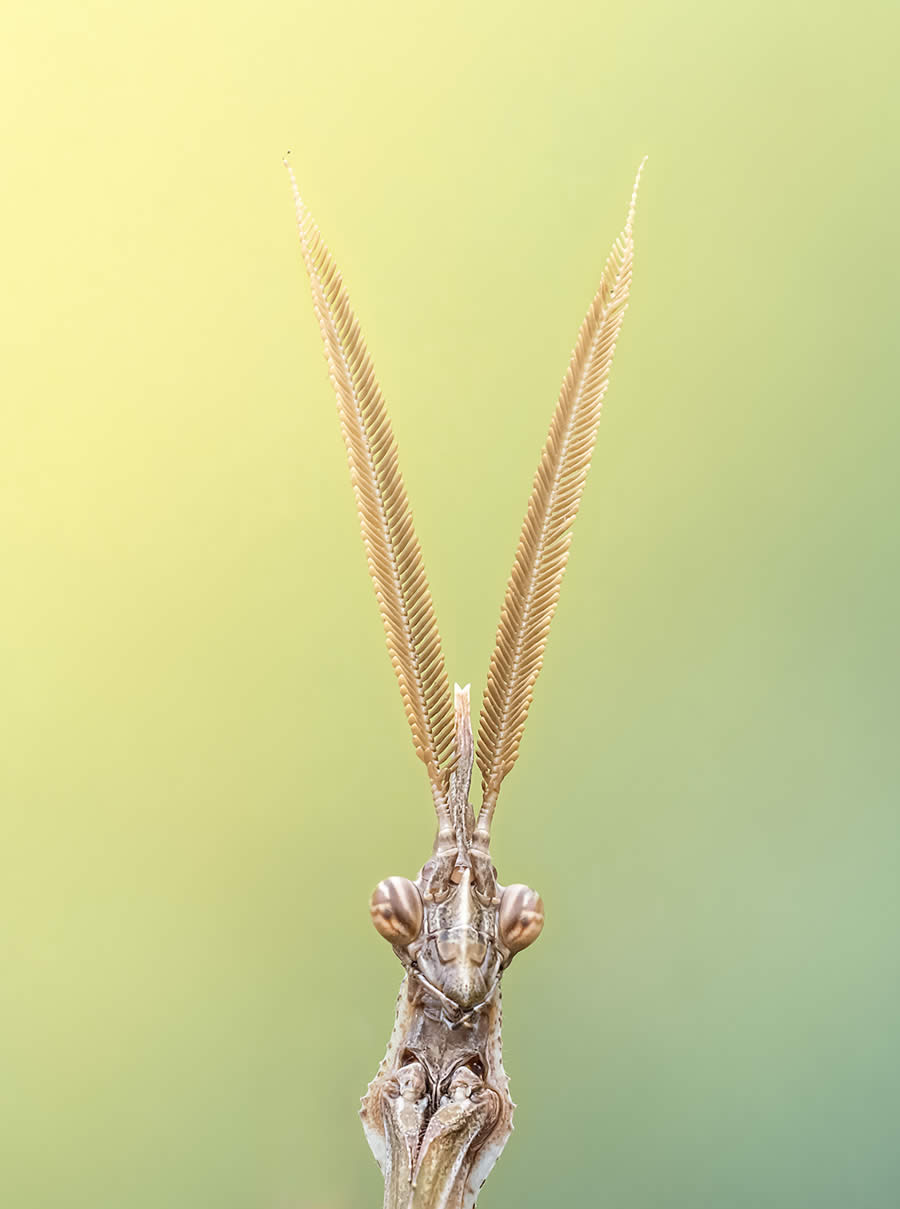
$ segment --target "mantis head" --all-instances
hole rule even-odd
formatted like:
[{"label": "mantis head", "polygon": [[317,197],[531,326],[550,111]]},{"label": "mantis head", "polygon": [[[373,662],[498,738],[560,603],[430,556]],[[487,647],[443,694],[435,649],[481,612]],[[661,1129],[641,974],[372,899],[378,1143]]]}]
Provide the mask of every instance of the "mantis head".
[{"label": "mantis head", "polygon": [[489,851],[490,834],[478,829],[468,799],[473,750],[468,689],[455,688],[455,721],[457,762],[449,778],[445,817],[440,813],[434,852],[415,880],[395,875],[380,882],[371,896],[370,909],[375,929],[391,943],[402,963],[427,992],[431,993],[452,1016],[476,1011],[492,999],[502,973],[515,954],[537,940],[544,925],[543,903],[537,892],[524,884],[499,885]]}]

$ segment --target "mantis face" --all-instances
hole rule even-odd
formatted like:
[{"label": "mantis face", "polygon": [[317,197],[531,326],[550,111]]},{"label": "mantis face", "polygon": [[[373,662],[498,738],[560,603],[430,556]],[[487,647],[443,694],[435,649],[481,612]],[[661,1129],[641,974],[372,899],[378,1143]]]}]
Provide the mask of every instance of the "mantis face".
[{"label": "mantis face", "polygon": [[426,926],[420,948],[414,959],[422,982],[435,988],[462,1009],[473,1009],[490,995],[499,977],[502,959],[497,942],[497,915],[494,903],[479,901],[472,885],[471,869],[455,869],[445,901],[429,903],[426,910]]},{"label": "mantis face", "polygon": [[415,883],[403,877],[391,877],[379,883],[372,895],[370,906],[373,922],[378,932],[392,943],[401,961],[426,990],[430,991],[453,1016],[475,1012],[492,998],[501,974],[516,953],[536,940],[543,927],[543,903],[536,891],[519,883],[504,888],[493,882],[495,893],[488,897],[476,887],[470,866],[455,867],[445,888],[436,892],[427,864]]}]

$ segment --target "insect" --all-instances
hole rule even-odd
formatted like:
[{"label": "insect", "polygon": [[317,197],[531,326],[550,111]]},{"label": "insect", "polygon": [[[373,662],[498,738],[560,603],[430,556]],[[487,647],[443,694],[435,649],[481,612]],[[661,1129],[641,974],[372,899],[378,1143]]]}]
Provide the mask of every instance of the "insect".
[{"label": "insect", "polygon": [[470,1209],[511,1133],[513,1108],[501,1052],[501,976],[516,954],[538,939],[545,919],[542,898],[525,884],[501,885],[490,855],[491,828],[501,783],[514,766],[566,564],[573,525],[588,471],[617,338],[626,309],[632,273],[634,212],[642,165],[638,171],[624,228],[611,249],[595,296],[580,329],[536,473],[503,605],[481,710],[477,754],[483,799],[476,818],[468,797],[475,754],[468,687],[450,690],[428,585],[382,394],[339,272],[301,197],[288,161],[301,245],[339,413],[370,571],[416,751],[427,771],[438,826],[433,851],[415,879],[390,876],[374,890],[369,907],[376,930],[391,944],[405,971],[387,1052],[362,1101],[361,1115],[366,1137],[384,1176],[384,1209]]}]

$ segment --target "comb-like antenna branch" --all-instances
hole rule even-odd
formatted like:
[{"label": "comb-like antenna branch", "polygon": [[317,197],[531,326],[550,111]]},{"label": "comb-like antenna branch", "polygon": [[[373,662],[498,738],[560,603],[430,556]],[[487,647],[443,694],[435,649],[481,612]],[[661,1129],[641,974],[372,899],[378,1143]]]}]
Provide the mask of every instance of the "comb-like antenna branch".
[{"label": "comb-like antenna branch", "polygon": [[453,760],[454,712],[430,593],[398,461],[396,445],[374,370],[339,272],[313,220],[300,196],[292,170],[285,158],[293,192],[303,258],[307,270],[346,447],[369,568],[383,620],[391,661],[397,677],[416,752],[425,764],[430,779],[440,831],[452,833],[447,797],[449,770]]},{"label": "comb-like antenna branch", "polygon": [[489,847],[491,821],[502,781],[514,765],[565,570],[574,522],[590,463],[617,338],[626,309],[632,270],[633,246],[632,232],[638,185],[646,158],[638,169],[624,230],[615,242],[605,266],[598,291],[579,332],[535,477],[503,606],[481,712],[477,762],[482,775],[483,803],[477,819],[474,842],[480,849]]}]

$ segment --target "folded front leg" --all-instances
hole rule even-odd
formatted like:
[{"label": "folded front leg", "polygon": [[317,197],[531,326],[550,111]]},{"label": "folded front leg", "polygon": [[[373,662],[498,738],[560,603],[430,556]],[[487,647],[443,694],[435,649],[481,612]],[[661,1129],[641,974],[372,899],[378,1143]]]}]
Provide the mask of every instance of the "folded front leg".
[{"label": "folded front leg", "polygon": [[419,1151],[429,1106],[426,1072],[421,1063],[414,1061],[404,1066],[386,1082],[382,1096],[382,1118],[384,1125],[386,1148],[384,1209],[408,1209],[414,1170]]},{"label": "folded front leg", "polygon": [[486,1085],[483,1080],[467,1067],[463,1066],[454,1073],[447,1096],[443,1097],[440,1106],[428,1122],[415,1171],[410,1209],[461,1209],[473,1203],[476,1191],[467,1187],[475,1155],[497,1121],[500,1113],[500,1096]]}]

